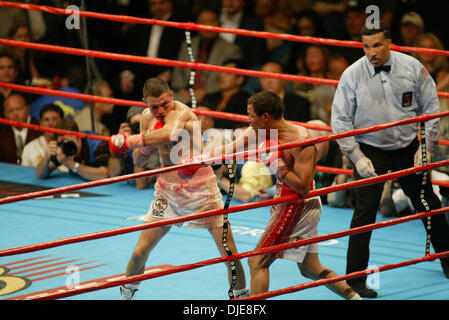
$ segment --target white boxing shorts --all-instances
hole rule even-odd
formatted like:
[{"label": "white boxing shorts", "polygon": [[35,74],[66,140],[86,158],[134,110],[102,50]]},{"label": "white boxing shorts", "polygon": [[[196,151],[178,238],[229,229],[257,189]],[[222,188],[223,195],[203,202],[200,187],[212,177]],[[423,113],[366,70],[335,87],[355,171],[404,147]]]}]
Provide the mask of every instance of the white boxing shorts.
[{"label": "white boxing shorts", "polygon": [[[177,171],[168,172],[160,175],[155,184],[155,190],[154,194],[155,198],[152,202],[148,212],[143,220],[148,221],[150,217],[154,217],[162,219],[169,219],[217,209],[222,209],[224,206],[221,193],[217,186],[216,177],[211,167],[204,167],[198,169],[192,176],[185,176]],[[223,226],[223,215],[216,215],[208,217],[187,221],[190,227],[210,229]],[[183,223],[175,224],[180,227]]]}]

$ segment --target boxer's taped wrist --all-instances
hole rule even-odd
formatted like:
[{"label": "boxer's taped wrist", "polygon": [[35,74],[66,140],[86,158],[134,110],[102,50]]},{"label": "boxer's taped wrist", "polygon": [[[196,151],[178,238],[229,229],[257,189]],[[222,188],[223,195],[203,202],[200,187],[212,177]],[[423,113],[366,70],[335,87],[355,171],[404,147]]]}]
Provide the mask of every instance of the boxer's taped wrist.
[{"label": "boxer's taped wrist", "polygon": [[143,133],[141,134],[137,134],[129,136],[128,137],[126,143],[127,141],[127,146],[130,148],[142,147],[145,146],[145,142],[144,135]]}]

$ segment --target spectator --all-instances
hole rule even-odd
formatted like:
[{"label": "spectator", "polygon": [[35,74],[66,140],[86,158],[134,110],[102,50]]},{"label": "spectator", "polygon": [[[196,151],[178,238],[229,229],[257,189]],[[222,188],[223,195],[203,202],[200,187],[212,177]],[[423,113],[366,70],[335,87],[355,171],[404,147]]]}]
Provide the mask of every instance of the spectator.
[{"label": "spectator", "polygon": [[[4,162],[18,164],[20,165],[22,160],[22,153],[25,145],[42,134],[41,132],[22,127],[8,126],[4,126],[0,131],[0,162]],[[12,93],[4,100],[4,114],[7,119],[24,123],[29,123],[37,125],[40,123],[37,120],[31,117],[29,113],[29,108],[24,97],[17,93]]]},{"label": "spectator", "polygon": [[[41,77],[37,67],[34,52],[26,48],[9,46],[6,50],[15,60],[17,65],[18,73],[18,82],[30,85],[37,82]],[[31,40],[30,30],[28,24],[22,21],[16,21],[11,27],[8,34],[9,39],[21,41],[30,42]]]},{"label": "spectator", "polygon": [[[198,35],[192,37],[192,49],[195,57],[195,61],[199,63],[205,63],[213,65],[222,65],[225,60],[232,59],[241,59],[242,55],[240,48],[236,44],[232,44],[220,38],[216,32],[206,31],[198,31]],[[220,91],[218,76],[218,72],[198,70],[195,73],[194,83],[193,87],[197,101],[201,101],[206,94]],[[175,99],[179,100],[184,103],[190,103],[190,94],[188,90],[189,76],[189,70],[184,68],[175,68],[173,72],[172,87],[175,93]],[[205,8],[200,11],[196,20],[197,24],[219,27],[218,13],[210,9]],[[187,46],[184,40],[181,46],[177,60],[180,61],[190,61],[187,51]]]},{"label": "spectator", "polygon": [[[243,87],[245,80],[244,76],[232,73],[220,72],[218,76],[220,91],[214,93],[206,94],[203,100],[208,102],[213,106],[212,110],[237,114],[247,114],[246,105],[247,99],[251,96]],[[241,122],[236,122],[236,121],[217,118],[214,122],[214,127],[223,129],[227,128],[232,129],[246,125]],[[222,66],[232,68],[244,68],[239,60],[232,59],[224,62]]]},{"label": "spectator", "polygon": [[[311,105],[311,115],[312,119],[319,119],[323,121],[329,125],[331,117],[332,104],[336,88],[335,86],[322,84],[324,85],[319,84],[314,86],[314,97],[313,101]],[[342,55],[335,53],[330,56],[328,62],[327,74],[327,78],[335,80],[339,80],[340,76],[349,65],[346,59]]]},{"label": "spectator", "polygon": [[[304,55],[299,57],[297,61],[297,67],[299,71],[299,75],[308,76],[318,78],[326,78],[328,69],[329,52],[326,47],[319,45],[309,45],[305,51]],[[306,98],[312,103],[314,99],[314,91],[315,85],[310,83],[300,82],[294,82],[292,88],[296,94]]]},{"label": "spectator", "polygon": [[[445,56],[441,56],[419,53],[411,54],[420,61],[426,68],[434,80],[436,84],[438,90],[443,90],[449,88],[449,82],[447,79],[449,72],[449,67],[448,58]],[[417,36],[413,46],[424,48],[444,50],[445,49],[441,41],[435,34],[431,33],[425,33]]]},{"label": "spectator", "polygon": [[[368,16],[366,12],[366,7],[359,1],[349,1],[344,15],[345,36],[344,36],[343,40],[347,40],[361,42],[361,30],[365,23]],[[363,56],[363,51],[358,48],[344,47],[337,47],[332,49],[336,52],[339,53],[345,57],[349,64],[351,64]]]},{"label": "spectator", "polygon": [[[266,165],[257,161],[246,161],[242,164],[237,164],[236,180],[233,197],[239,201],[246,203],[254,200],[258,201],[272,197],[272,194],[267,190],[275,185],[275,177]],[[218,188],[225,192],[229,192],[230,180],[226,170],[226,166],[223,165],[220,170],[216,170]]]},{"label": "spectator", "polygon": [[417,36],[418,36],[424,32],[424,22],[422,18],[418,13],[412,11],[404,14],[400,22],[400,35],[401,37],[399,45],[408,46],[413,46],[415,40]]},{"label": "spectator", "polygon": [[[326,34],[325,34],[319,14],[314,11],[309,9],[310,10],[305,10],[298,13],[295,18],[294,34],[301,36],[317,37],[326,38]],[[290,56],[285,69],[287,73],[293,74],[299,72],[296,65],[299,56],[303,56],[305,51],[309,44],[305,42],[298,42],[300,41],[291,43]]]},{"label": "spectator", "polygon": [[[244,202],[244,203],[256,200],[260,200],[273,197],[274,193],[272,189],[276,182],[276,177],[264,163],[258,161],[248,160],[243,163],[238,162],[234,167],[235,173],[235,180],[233,197],[239,201]],[[218,186],[222,192],[229,193],[230,182],[226,165],[221,165],[215,171]],[[239,135],[245,131],[244,127],[233,133],[238,140]],[[230,142],[225,140],[223,146]],[[217,146],[217,148],[221,148],[221,146]]]},{"label": "spectator", "polygon": [[[124,28],[131,29],[123,36],[127,49],[127,53],[140,56],[177,60],[179,50],[182,42],[185,38],[185,31],[181,29],[156,25],[145,24],[132,26],[125,24]],[[133,83],[133,88],[139,88],[143,87],[144,81],[150,77],[160,77],[169,83],[171,80],[173,68],[167,66],[145,65],[133,63],[126,63],[121,70],[128,70],[128,74],[134,76]],[[147,17],[160,20],[176,22],[189,21],[190,14],[186,15],[185,11],[177,7],[176,1],[170,0],[147,0],[149,13]]]},{"label": "spectator", "polygon": [[[84,101],[76,99],[61,97],[50,95],[42,95],[30,103],[30,114],[37,119],[39,119],[41,107],[47,104],[57,104],[64,112],[64,117],[72,118],[84,108]],[[79,93],[84,93],[87,83],[87,81],[84,67],[80,65],[70,65],[65,72],[64,77],[61,79],[60,88],[55,88],[64,92]]]},{"label": "spectator", "polygon": [[[399,217],[417,213],[410,199],[397,184],[396,182],[388,181],[385,184],[383,194],[382,194],[380,211],[381,215],[386,218],[391,217]],[[435,193],[445,206],[447,205],[447,201],[448,189],[447,187],[443,187],[433,184],[433,189]],[[431,176],[432,180],[449,181],[449,176],[446,174],[435,170],[431,170]]]},{"label": "spectator", "polygon": [[[23,150],[21,166],[36,167],[40,163],[45,156],[47,146],[50,141],[55,140],[54,133],[48,132],[44,132],[42,135],[26,144]],[[52,104],[48,104],[43,106],[40,112],[40,125],[43,127],[47,127],[54,128],[56,124],[64,118],[64,113],[60,107],[56,105]]]},{"label": "spectator", "polygon": [[[221,27],[230,28],[235,28],[258,31],[264,31],[264,27],[262,21],[254,16],[250,15],[245,8],[245,6],[248,0],[221,0],[222,11],[221,9],[220,20]],[[266,52],[265,42],[263,38],[243,36],[230,33],[220,33],[220,37],[229,42],[237,45],[240,47],[242,54],[242,64],[246,66],[250,69],[255,69],[261,66],[265,60]]]},{"label": "spectator", "polygon": [[[263,21],[264,32],[265,31],[272,33],[290,33],[293,27],[294,15],[288,2],[283,1],[263,0],[258,0],[256,3],[255,12],[256,16]],[[265,38],[265,44],[267,55],[266,59],[263,61],[274,61],[280,63],[283,67],[287,64],[291,43],[292,42],[273,38]]]},{"label": "spectator", "polygon": [[[449,67],[448,58],[444,56],[431,55],[418,53],[413,53],[412,56],[416,57],[426,68],[436,83],[436,91],[449,91]],[[423,33],[416,37],[413,46],[426,48],[443,50],[445,49],[440,39],[434,33]],[[434,152],[432,154],[432,158],[436,161],[446,159],[449,150],[449,146],[441,145],[440,144],[435,146]],[[449,139],[449,117],[442,117],[440,120],[440,139]],[[440,112],[444,112],[449,110],[448,100],[444,98],[439,98]],[[438,168],[440,171],[449,172],[448,166]]]},{"label": "spectator", "polygon": [[[283,80],[272,78],[260,78],[260,83],[263,90],[269,91],[274,93],[280,97],[285,107],[285,119],[289,120],[302,122],[306,122],[310,120],[310,104],[307,99],[293,93],[290,93],[286,91]],[[273,62],[268,62],[262,66],[262,71],[266,72],[277,73],[282,73],[283,71],[281,65],[277,63]]]},{"label": "spectator", "polygon": [[318,13],[321,17],[323,24],[324,29],[330,38],[338,39],[342,39],[345,33],[344,20],[344,13],[346,9],[347,4],[347,0],[312,0],[312,4],[311,8]]},{"label": "spectator", "polygon": [[[121,159],[111,156],[108,162],[108,175],[111,177],[117,176],[125,174],[135,173],[158,168],[161,166],[159,158],[159,154],[157,149],[153,149],[152,153],[147,163],[144,167],[139,167],[134,164],[131,150],[125,157]],[[128,134],[138,134],[140,131],[140,122],[141,114],[145,108],[139,107],[131,107],[127,113],[127,121],[121,124],[118,132]],[[128,180],[127,182],[134,185],[139,189],[146,189],[154,182],[156,175],[146,177],[138,178],[132,180]]]},{"label": "spectator", "polygon": [[[107,141],[98,140],[83,138],[67,134],[69,135],[56,135],[56,140],[48,143],[45,156],[36,168],[36,174],[37,178],[44,179],[49,178],[52,172],[56,169],[63,171],[90,181],[108,178],[108,170],[107,166],[110,155],[109,149]],[[56,128],[59,129],[77,132],[79,131],[77,124],[73,119],[66,118],[57,123]]]},{"label": "spectator", "polygon": [[[327,194],[327,203],[330,207],[345,208],[355,208],[355,194],[354,189],[344,189],[338,191]],[[334,176],[335,177],[331,185],[333,186],[352,181],[354,181],[353,175],[349,175],[340,173]],[[348,158],[344,156],[343,157],[340,152],[341,158],[341,165],[334,166],[344,169],[353,169]]]},{"label": "spectator", "polygon": [[[95,130],[93,128],[91,118],[91,109],[89,106],[85,106],[75,117],[74,119],[78,126],[81,131],[93,131],[99,134],[106,136],[110,136],[110,130],[104,122],[105,115],[113,113],[113,106],[115,105],[101,102],[93,102],[93,110],[95,122],[94,126]],[[111,98],[113,97],[113,93],[109,85],[106,81],[102,80],[95,80],[92,86],[93,95],[104,97]]]},{"label": "spectator", "polygon": [[[0,56],[0,82],[11,83],[16,83],[17,79],[18,73],[14,60],[9,54],[3,53]],[[3,117],[4,115],[3,109],[4,105],[4,101],[13,91],[12,89],[0,87],[0,116]]]}]

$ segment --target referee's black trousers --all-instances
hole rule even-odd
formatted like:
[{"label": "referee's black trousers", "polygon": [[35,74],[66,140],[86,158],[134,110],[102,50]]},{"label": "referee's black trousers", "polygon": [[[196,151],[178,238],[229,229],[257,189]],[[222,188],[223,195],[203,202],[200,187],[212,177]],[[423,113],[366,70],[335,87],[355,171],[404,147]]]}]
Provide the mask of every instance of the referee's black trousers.
[{"label": "referee's black trousers", "polygon": [[[375,170],[378,175],[385,174],[388,170],[395,171],[413,167],[414,163],[414,155],[419,146],[417,138],[407,147],[402,149],[391,151],[386,151],[364,144],[360,144],[361,151],[372,161]],[[356,199],[355,208],[350,228],[362,226],[369,224],[375,223],[381,197],[383,189],[384,183],[376,184],[357,188],[355,191]],[[351,235],[349,239],[347,255],[347,263],[346,274],[363,270],[368,267],[369,255],[369,244],[372,231]],[[432,245],[436,253],[449,250],[449,226],[445,217],[442,213],[431,217],[431,230],[430,232]],[[411,200],[417,212],[422,212],[426,211],[424,206],[420,198],[422,175],[412,174],[397,179],[404,192]],[[431,210],[441,208],[441,203],[439,199],[433,191],[429,173],[427,183],[424,187],[424,198]],[[366,279],[366,274],[364,276],[347,280],[348,284],[365,283]],[[449,258],[445,258],[440,260],[443,266],[449,266]],[[362,179],[358,173],[354,170],[356,180]],[[423,256],[425,252],[425,238],[423,238]],[[407,239],[394,239],[397,240],[407,242]],[[426,217],[422,221],[426,226]]]}]

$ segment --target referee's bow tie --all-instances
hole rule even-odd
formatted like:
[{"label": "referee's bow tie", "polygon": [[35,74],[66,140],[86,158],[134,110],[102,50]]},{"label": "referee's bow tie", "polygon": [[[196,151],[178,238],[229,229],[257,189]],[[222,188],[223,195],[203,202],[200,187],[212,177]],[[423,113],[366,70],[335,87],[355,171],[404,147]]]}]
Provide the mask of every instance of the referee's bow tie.
[{"label": "referee's bow tie", "polygon": [[379,73],[381,71],[390,72],[391,70],[391,66],[389,65],[386,66],[384,65],[378,67],[374,67],[375,73]]}]

